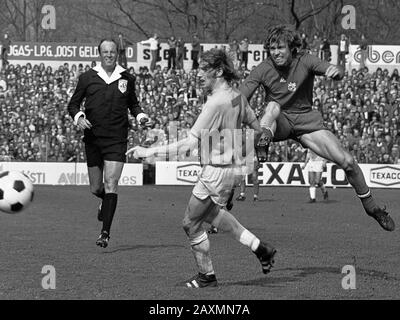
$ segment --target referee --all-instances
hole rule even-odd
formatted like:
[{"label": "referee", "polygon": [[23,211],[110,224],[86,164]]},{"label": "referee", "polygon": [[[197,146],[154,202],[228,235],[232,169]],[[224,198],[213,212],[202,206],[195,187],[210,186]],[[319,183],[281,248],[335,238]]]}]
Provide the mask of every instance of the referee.
[{"label": "referee", "polygon": [[[98,47],[101,60],[101,65],[96,66],[81,75],[74,93],[68,105],[68,111],[78,128],[84,131],[84,139],[90,185],[90,190],[94,195],[102,200],[98,213],[98,220],[103,222],[101,233],[96,242],[98,246],[106,248],[110,237],[110,230],[117,204],[117,187],[126,159],[128,128],[128,109],[142,126],[149,121],[148,116],[141,111],[135,92],[135,78],[125,69],[117,64],[118,55],[117,50],[117,43],[111,39],[102,39]],[[80,109],[81,103],[85,98],[84,111]]]}]

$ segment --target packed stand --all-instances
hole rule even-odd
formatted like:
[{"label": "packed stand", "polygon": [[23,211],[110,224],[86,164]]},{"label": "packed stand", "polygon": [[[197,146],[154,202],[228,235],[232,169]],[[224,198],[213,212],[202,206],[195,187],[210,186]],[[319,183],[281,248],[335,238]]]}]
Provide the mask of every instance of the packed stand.
[{"label": "packed stand", "polygon": [[[0,73],[0,161],[14,161],[85,162],[84,144],[81,139],[82,133],[77,130],[67,112],[67,104],[76,86],[79,75],[91,66],[80,66],[66,64],[55,69],[42,64],[33,66],[29,63],[24,66],[8,64]],[[326,125],[352,153],[359,163],[378,163],[387,164],[400,163],[399,156],[400,133],[398,128],[400,119],[399,110],[400,97],[399,92],[400,75],[397,69],[391,74],[386,70],[379,69],[372,74],[365,68],[361,71],[352,70],[341,82],[326,81],[322,76],[315,80],[314,107],[322,112]],[[193,70],[186,72],[182,69],[174,69],[172,63],[170,71],[157,65],[151,74],[147,67],[140,67],[138,71],[130,67],[128,71],[136,76],[137,95],[143,109],[152,118],[152,128],[140,128],[132,118],[128,144],[128,148],[137,144],[164,143],[185,137],[196,119],[203,101],[203,93],[196,79],[197,71]],[[297,143],[293,141],[272,144],[268,157],[270,162],[293,161],[304,161],[306,151]],[[250,104],[259,117],[265,105],[264,92],[260,88],[254,95]],[[244,79],[250,72],[239,62],[239,71]],[[192,152],[187,159],[196,160],[198,153]],[[128,157],[127,162],[135,162],[134,158]],[[245,43],[242,51],[247,50]]]}]

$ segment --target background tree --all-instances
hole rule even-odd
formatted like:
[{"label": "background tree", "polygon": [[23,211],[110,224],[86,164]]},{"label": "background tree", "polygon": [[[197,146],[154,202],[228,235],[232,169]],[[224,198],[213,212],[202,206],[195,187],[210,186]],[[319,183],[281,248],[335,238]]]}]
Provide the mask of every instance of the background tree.
[{"label": "background tree", "polygon": [[[106,36],[115,36],[121,31],[130,42],[137,42],[146,38],[157,32],[163,42],[170,36],[181,37],[186,41],[190,41],[194,33],[199,34],[202,42],[227,42],[234,38],[241,39],[246,36],[253,42],[261,42],[265,37],[267,28],[279,23],[293,24],[296,28],[310,36],[317,32],[328,37],[332,42],[337,40],[342,32],[347,34],[355,44],[363,32],[368,40],[377,44],[400,44],[400,36],[398,29],[400,22],[400,1],[396,0],[84,0],[0,0],[0,28],[9,32],[13,40],[28,41],[96,42],[100,38]],[[44,31],[39,27],[42,16],[40,9],[45,4],[55,5],[57,12],[57,30]],[[357,30],[342,30],[341,23],[343,16],[341,12],[344,5],[353,5],[356,9]]]},{"label": "background tree", "polygon": [[46,0],[2,0],[0,3],[0,20],[2,29],[7,31],[16,38],[23,41],[37,41],[42,40],[42,31],[40,26],[42,17],[41,10],[45,4]]}]

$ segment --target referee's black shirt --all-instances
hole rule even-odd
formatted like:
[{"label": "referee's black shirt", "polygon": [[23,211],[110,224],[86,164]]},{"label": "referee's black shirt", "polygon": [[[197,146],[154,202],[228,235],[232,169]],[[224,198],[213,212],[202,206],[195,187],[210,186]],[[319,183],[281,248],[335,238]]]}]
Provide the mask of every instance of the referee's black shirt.
[{"label": "referee's black shirt", "polygon": [[[122,142],[127,140],[129,122],[128,121],[128,108],[134,117],[140,116],[143,112],[139,105],[135,91],[135,77],[128,72],[118,64],[110,78],[101,66],[97,66],[82,74],[79,78],[77,86],[68,106],[68,111],[76,124],[79,117],[84,114],[92,125],[92,129],[84,129],[85,142],[94,138],[109,138],[113,140]],[[80,107],[84,99],[84,112],[80,111]]]}]

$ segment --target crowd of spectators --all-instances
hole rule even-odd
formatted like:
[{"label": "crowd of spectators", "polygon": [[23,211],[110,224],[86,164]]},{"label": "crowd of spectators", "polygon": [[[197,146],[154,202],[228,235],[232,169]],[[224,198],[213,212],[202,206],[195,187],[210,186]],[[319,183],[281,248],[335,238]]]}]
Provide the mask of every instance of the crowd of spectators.
[{"label": "crowd of spectators", "polygon": [[[75,88],[79,75],[91,66],[65,64],[55,69],[41,64],[7,65],[0,71],[0,161],[52,161],[85,162],[84,146],[81,139],[82,133],[77,130],[67,112],[67,104]],[[400,124],[400,96],[399,89],[400,77],[397,69],[392,73],[380,69],[372,73],[365,68],[357,71],[353,69],[341,82],[327,81],[322,77],[316,78],[313,108],[321,110],[326,125],[352,153],[359,163],[379,163],[386,164],[399,163]],[[143,109],[152,119],[152,128],[140,128],[132,118],[128,142],[129,146],[151,142],[161,143],[185,137],[200,111],[203,100],[203,93],[196,78],[197,70],[187,71],[178,68],[169,70],[158,65],[151,74],[145,65],[137,70],[129,67],[129,72],[136,76],[137,95]],[[272,144],[268,157],[270,162],[291,161],[304,161],[305,151],[298,143],[293,141]],[[260,88],[253,97],[251,104],[257,115],[261,114],[265,105],[264,92]],[[239,71],[244,79],[250,72],[241,66]],[[133,158],[128,158],[128,162],[134,162]]]}]

